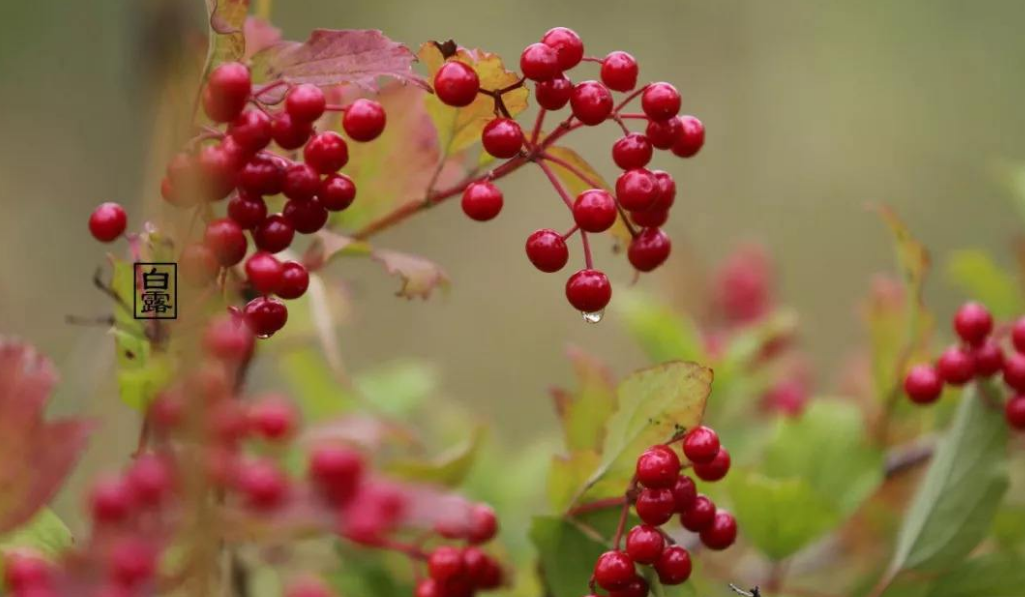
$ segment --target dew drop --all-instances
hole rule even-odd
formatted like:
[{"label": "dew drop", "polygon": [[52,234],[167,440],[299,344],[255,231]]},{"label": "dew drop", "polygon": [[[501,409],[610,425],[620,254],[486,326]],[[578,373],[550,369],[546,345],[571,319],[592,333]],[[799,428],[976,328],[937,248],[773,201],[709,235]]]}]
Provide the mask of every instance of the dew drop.
[{"label": "dew drop", "polygon": [[604,309],[592,312],[581,312],[583,319],[587,322],[592,324],[596,324],[600,322],[604,315]]},{"label": "dew drop", "polygon": [[255,337],[259,339],[266,339],[270,338],[272,334],[256,334]]}]

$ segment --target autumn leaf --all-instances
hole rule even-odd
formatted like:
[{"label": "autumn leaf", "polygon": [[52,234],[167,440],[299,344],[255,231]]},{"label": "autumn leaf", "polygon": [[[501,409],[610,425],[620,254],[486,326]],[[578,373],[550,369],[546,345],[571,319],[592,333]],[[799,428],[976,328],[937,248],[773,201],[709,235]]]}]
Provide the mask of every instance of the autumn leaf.
[{"label": "autumn leaf", "polygon": [[249,8],[249,0],[206,0],[207,10],[209,17],[210,35],[207,62],[207,69],[223,62],[234,61],[242,59],[246,51],[246,37],[244,31],[244,26]]},{"label": "autumn leaf", "polygon": [[8,532],[27,522],[53,498],[84,449],[92,425],[83,421],[68,419],[47,422],[44,418],[45,406],[57,376],[51,362],[28,345],[0,337],[0,534]]},{"label": "autumn leaf", "polygon": [[282,41],[282,33],[280,29],[264,19],[257,17],[251,16],[245,19],[244,28],[245,43],[244,58],[248,59],[257,53],[263,50],[274,46]]}]

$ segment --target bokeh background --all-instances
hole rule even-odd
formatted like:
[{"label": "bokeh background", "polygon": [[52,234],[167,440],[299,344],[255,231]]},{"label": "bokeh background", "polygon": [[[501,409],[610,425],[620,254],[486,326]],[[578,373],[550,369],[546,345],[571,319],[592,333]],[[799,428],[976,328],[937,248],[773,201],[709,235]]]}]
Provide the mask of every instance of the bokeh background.
[{"label": "bokeh background", "polygon": [[[704,151],[692,161],[655,158],[677,178],[680,191],[669,227],[677,252],[667,268],[638,282],[685,304],[701,269],[723,257],[739,240],[759,240],[769,247],[778,267],[780,300],[797,308],[820,387],[828,388],[840,363],[863,337],[855,309],[874,272],[891,269],[891,245],[879,219],[864,208],[870,201],[891,203],[932,251],[935,265],[927,295],[940,314],[949,314],[959,297],[943,283],[943,256],[953,248],[984,247],[1010,265],[1020,224],[1007,171],[1025,156],[1023,2],[1008,0],[968,3],[957,0],[818,2],[813,0],[483,1],[460,0],[355,2],[324,0],[277,0],[273,18],[289,38],[304,39],[311,28],[378,28],[413,47],[426,40],[453,38],[465,46],[482,47],[512,59],[552,25],[571,26],[582,35],[590,55],[624,48],[639,58],[642,80],[672,80],[683,93],[685,111],[702,117],[709,133]],[[113,343],[103,330],[67,325],[65,315],[102,315],[109,307],[89,281],[107,251],[89,238],[85,223],[99,201],[122,201],[131,214],[158,192],[142,186],[153,116],[153,56],[168,31],[203,26],[200,0],[90,0],[86,2],[4,2],[0,9],[0,332],[27,338],[56,360],[64,376],[52,412],[102,414],[107,420],[75,482],[132,446],[137,432],[109,380]],[[379,244],[421,254],[445,266],[453,281],[451,292],[424,302],[394,298],[397,283],[372,265],[352,262],[333,270],[351,289],[353,313],[340,335],[345,356],[354,371],[397,357],[421,357],[436,364],[445,393],[496,423],[498,439],[515,447],[543,439],[556,429],[547,389],[570,378],[565,346],[579,344],[625,372],[645,363],[612,314],[600,325],[586,325],[562,298],[563,276],[538,274],[522,255],[527,233],[541,226],[568,227],[568,214],[537,171],[508,179],[506,208],[498,219],[484,226],[463,218],[455,202],[420,216],[379,238]],[[575,146],[610,178],[613,172],[608,149],[617,132],[612,127],[582,134]],[[621,288],[631,282],[629,269],[600,246],[597,259]]]}]

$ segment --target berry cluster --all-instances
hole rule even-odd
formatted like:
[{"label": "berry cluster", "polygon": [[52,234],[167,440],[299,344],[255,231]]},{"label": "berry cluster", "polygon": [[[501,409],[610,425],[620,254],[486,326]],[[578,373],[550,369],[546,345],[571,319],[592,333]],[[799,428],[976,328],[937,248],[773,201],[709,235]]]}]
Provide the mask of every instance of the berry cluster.
[{"label": "berry cluster", "polygon": [[1012,397],[1005,403],[1005,416],[1008,424],[1014,429],[1025,430],[1025,317],[1019,319],[1010,326],[1010,339],[1013,350],[1006,354],[994,329],[994,321],[990,312],[981,304],[969,301],[958,309],[953,320],[953,327],[962,344],[949,347],[940,356],[934,365],[922,364],[912,367],[904,379],[904,389],[910,399],[917,404],[928,404],[936,401],[941,395],[944,384],[961,387],[974,379],[984,379],[1001,372],[1005,384],[1012,392]]},{"label": "berry cluster", "polygon": [[[208,220],[202,241],[185,246],[180,256],[184,281],[199,287],[213,282],[223,268],[230,268],[245,260],[244,271],[250,288],[259,295],[244,307],[246,321],[259,337],[268,337],[283,327],[289,313],[280,299],[296,299],[305,293],[309,280],[307,269],[297,261],[281,261],[274,255],[290,247],[296,233],[313,234],[325,225],[331,212],[346,210],[353,202],[357,191],[352,179],[339,172],[349,161],[348,139],[357,142],[370,142],[383,132],[387,117],[380,103],[360,98],[345,106],[329,105],[321,88],[303,83],[287,90],[283,108],[273,111],[259,100],[263,94],[287,83],[279,81],[254,90],[248,68],[239,62],[223,63],[212,71],[202,92],[202,106],[207,117],[222,128],[207,127],[170,161],[160,189],[164,200],[179,208],[192,208],[228,198],[225,217]],[[111,242],[124,232],[126,220],[123,208],[107,202],[95,210],[88,223],[93,236],[103,242]],[[342,112],[342,135],[332,130],[317,130],[316,121],[330,111]],[[281,194],[286,200],[280,213],[269,213],[265,198]],[[248,231],[256,250],[246,259],[249,243],[244,232]],[[301,157],[285,155],[301,150]],[[280,152],[269,150],[273,142]]]},{"label": "berry cluster", "polygon": [[[503,571],[495,560],[476,545],[471,545],[461,548],[448,545],[442,545],[432,550],[427,557],[427,567],[428,577],[418,581],[415,592],[415,597],[470,597],[478,591],[491,590],[500,587],[503,581]],[[474,525],[481,525],[472,531],[479,536],[471,535],[468,539],[472,544],[490,539],[497,528],[493,513],[488,509],[489,519],[475,521]]]},{"label": "berry cluster", "polygon": [[[707,496],[698,493],[692,477],[681,473],[682,462],[670,443],[650,447],[637,459],[635,479],[641,490],[630,489],[627,495],[643,524],[633,527],[626,535],[625,549],[619,550],[619,536],[615,541],[617,549],[603,553],[595,565],[592,582],[607,591],[611,597],[645,597],[648,593],[648,582],[635,570],[635,564],[652,565],[663,585],[679,585],[689,578],[692,566],[689,552],[660,528],[678,514],[681,525],[687,530],[698,534],[701,542],[709,549],[724,550],[734,543],[737,532],[737,523],[730,513],[717,507]],[[695,476],[704,481],[715,482],[724,478],[730,467],[730,454],[721,446],[716,431],[700,425],[683,436],[683,452],[693,467]]]},{"label": "berry cluster", "polygon": [[[434,91],[442,102],[455,107],[467,106],[481,94],[495,98],[495,118],[484,127],[481,138],[485,152],[508,163],[469,183],[462,192],[462,209],[472,220],[492,220],[502,209],[504,198],[494,179],[524,162],[534,162],[543,170],[572,214],[574,225],[566,234],[547,228],[535,231],[526,240],[526,256],[537,269],[549,273],[561,270],[570,259],[566,239],[580,231],[586,266],[568,278],[565,293],[571,305],[585,314],[600,313],[611,299],[612,287],[606,275],[593,267],[586,234],[606,232],[621,218],[632,236],[626,256],[636,270],[649,273],[667,260],[671,247],[669,237],[659,228],[666,222],[676,194],[676,182],[666,171],[647,169],[656,149],[669,150],[678,157],[692,157],[704,143],[704,125],[694,116],[680,115],[681,95],[669,82],[654,82],[637,89],[639,67],[632,55],[618,50],[601,59],[585,56],[583,42],[574,31],[559,26],[547,32],[539,42],[528,45],[519,58],[523,79],[511,88],[492,90],[481,89],[478,75],[471,66],[451,57],[434,75]],[[616,181],[614,193],[573,165],[547,151],[557,139],[576,128],[615,121],[625,134],[612,145],[612,159],[623,172]],[[523,85],[527,79],[534,83],[535,98],[542,111],[533,130],[528,136],[505,109],[501,95]],[[572,198],[551,170],[551,164],[567,169],[591,187]],[[600,64],[600,81],[590,80],[573,83],[566,74],[584,61]],[[551,133],[541,139],[541,126],[546,112],[561,110],[568,105],[572,114]],[[641,113],[625,113],[624,108],[638,96],[641,101]],[[631,132],[625,124],[634,119],[646,123],[644,132]],[[612,92],[629,94],[617,105]]]}]

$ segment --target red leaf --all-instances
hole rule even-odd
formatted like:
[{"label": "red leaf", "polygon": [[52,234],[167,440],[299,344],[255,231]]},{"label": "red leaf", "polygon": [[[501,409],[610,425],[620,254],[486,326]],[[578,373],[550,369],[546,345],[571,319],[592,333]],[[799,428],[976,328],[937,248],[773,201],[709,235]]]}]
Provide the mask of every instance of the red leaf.
[{"label": "red leaf", "polygon": [[84,449],[92,424],[77,420],[62,420],[48,423],[42,418],[45,405],[57,377],[51,362],[28,345],[0,338],[0,535],[28,521],[36,511],[52,499]]},{"label": "red leaf", "polygon": [[274,26],[269,22],[258,17],[249,16],[244,23],[245,53],[244,58],[248,59],[257,53],[263,50],[274,46],[282,41],[282,33],[280,29]]}]

